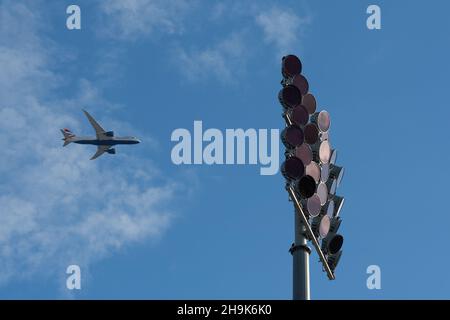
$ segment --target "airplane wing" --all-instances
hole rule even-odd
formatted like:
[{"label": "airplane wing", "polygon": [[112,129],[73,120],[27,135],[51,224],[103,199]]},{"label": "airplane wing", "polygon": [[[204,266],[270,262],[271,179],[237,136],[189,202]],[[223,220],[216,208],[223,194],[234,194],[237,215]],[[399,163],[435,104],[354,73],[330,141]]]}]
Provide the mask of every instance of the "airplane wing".
[{"label": "airplane wing", "polygon": [[102,128],[90,114],[85,110],[83,110],[83,111],[91,124],[94,127],[96,134],[98,140],[103,140],[107,138],[107,137],[105,134],[106,131]]},{"label": "airplane wing", "polygon": [[109,149],[111,147],[108,145],[99,145],[97,149],[97,151],[90,160],[93,160],[99,157]]}]

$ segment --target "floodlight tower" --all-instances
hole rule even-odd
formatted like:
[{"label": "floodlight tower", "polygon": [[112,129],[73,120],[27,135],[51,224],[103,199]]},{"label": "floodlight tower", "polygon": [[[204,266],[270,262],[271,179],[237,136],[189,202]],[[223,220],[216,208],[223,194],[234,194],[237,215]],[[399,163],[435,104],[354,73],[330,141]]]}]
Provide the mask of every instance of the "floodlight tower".
[{"label": "floodlight tower", "polygon": [[310,300],[309,259],[311,250],[307,244],[310,240],[318,255],[324,270],[331,281],[335,279],[334,271],[342,254],[343,237],[338,232],[341,222],[339,214],[344,202],[344,198],[336,195],[336,190],[342,179],[345,169],[336,165],[337,150],[331,148],[329,137],[329,130],[331,122],[329,113],[324,110],[316,113],[316,99],[309,91],[309,85],[307,80],[302,74],[302,64],[299,58],[294,55],[289,55],[282,58],[282,88],[279,93],[278,97],[283,109],[283,117],[286,123],[286,127],[281,134],[282,141],[286,148],[285,153],[286,159],[281,167],[281,171],[286,180],[286,189],[295,209],[294,242],[289,250],[293,257],[293,300]]}]

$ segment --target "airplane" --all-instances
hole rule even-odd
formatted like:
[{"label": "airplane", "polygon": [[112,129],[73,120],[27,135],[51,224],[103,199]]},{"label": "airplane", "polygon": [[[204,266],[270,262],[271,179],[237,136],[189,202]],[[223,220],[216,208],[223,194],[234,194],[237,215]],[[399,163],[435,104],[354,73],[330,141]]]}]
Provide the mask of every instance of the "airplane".
[{"label": "airplane", "polygon": [[97,151],[90,160],[93,160],[99,157],[106,152],[110,154],[115,154],[115,148],[111,148],[112,146],[122,144],[137,144],[141,142],[140,140],[135,137],[114,137],[114,132],[104,130],[96,121],[86,110],[83,110],[90,123],[94,128],[96,133],[96,137],[78,137],[74,134],[68,129],[60,129],[64,137],[62,140],[64,140],[64,147],[71,143],[95,145],[97,146]]}]

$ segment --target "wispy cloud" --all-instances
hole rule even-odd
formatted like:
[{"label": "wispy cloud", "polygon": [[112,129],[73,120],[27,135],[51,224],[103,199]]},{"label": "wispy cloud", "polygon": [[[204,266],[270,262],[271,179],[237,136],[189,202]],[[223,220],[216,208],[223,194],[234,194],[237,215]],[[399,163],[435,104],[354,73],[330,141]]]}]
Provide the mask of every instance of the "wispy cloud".
[{"label": "wispy cloud", "polygon": [[[306,27],[311,23],[312,18],[307,10],[295,10],[291,7],[282,7],[266,1],[261,1],[257,3],[234,1],[207,3],[188,2],[183,0],[168,1],[152,0],[113,0],[106,2],[98,2],[103,22],[100,29],[102,33],[115,39],[124,40],[160,39],[164,37],[172,50],[171,61],[188,81],[200,81],[213,78],[223,83],[229,83],[239,79],[241,75],[245,73],[250,54],[272,47],[277,59],[290,52],[298,52],[302,49]],[[205,37],[190,37],[199,32],[206,32],[202,25],[207,25],[213,28],[221,28],[226,26],[230,31],[220,38],[212,35],[214,29],[210,31],[208,38],[209,43],[204,43]]]},{"label": "wispy cloud", "polygon": [[182,22],[186,13],[192,5],[192,2],[188,2],[184,0],[174,0],[170,1],[158,0],[111,0],[109,1],[99,1],[99,7],[104,20],[103,28],[100,29],[102,33],[114,38],[118,38],[124,40],[133,40],[150,35],[165,34],[177,34],[182,33],[184,27]]},{"label": "wispy cloud", "polygon": [[262,28],[264,35],[264,39],[266,43],[275,46],[277,53],[279,57],[286,54],[300,51],[302,44],[302,38],[305,32],[305,28],[311,23],[311,17],[308,15],[301,17],[291,10],[278,7],[272,7],[270,10],[262,11],[256,16],[256,23]]},{"label": "wispy cloud", "polygon": [[189,49],[185,49],[179,46],[174,51],[172,57],[173,62],[187,79],[194,81],[204,80],[212,77],[223,83],[229,83],[234,81],[237,75],[243,71],[243,67],[247,58],[246,51],[245,38],[243,33],[232,33],[229,37],[222,40],[213,45],[202,48],[193,47]]},{"label": "wispy cloud", "polygon": [[154,178],[160,172],[148,159],[121,154],[96,161],[88,161],[94,150],[75,145],[63,149],[58,128],[68,126],[78,131],[82,126],[79,108],[81,104],[96,104],[100,101],[105,109],[109,103],[101,98],[101,94],[90,82],[83,82],[73,98],[62,98],[52,89],[58,87],[60,76],[51,70],[53,54],[46,44],[46,39],[39,35],[40,21],[32,5],[28,6],[5,0],[0,6],[1,15],[0,42],[0,125],[0,229],[0,283],[38,273],[47,275],[55,271],[64,272],[66,265],[74,263],[87,266],[100,258],[134,242],[146,239],[157,239],[170,225],[173,214],[168,203],[172,201],[178,187],[159,178],[157,183]]}]

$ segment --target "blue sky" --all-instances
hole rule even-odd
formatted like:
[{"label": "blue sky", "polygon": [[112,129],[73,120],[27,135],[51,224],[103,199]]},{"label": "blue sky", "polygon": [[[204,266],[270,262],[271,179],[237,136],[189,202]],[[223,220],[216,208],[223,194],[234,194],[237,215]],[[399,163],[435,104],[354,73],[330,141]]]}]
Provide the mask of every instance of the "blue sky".
[{"label": "blue sky", "polygon": [[[445,203],[450,175],[446,167],[450,154],[445,146],[447,133],[445,120],[450,114],[447,107],[449,56],[447,13],[450,7],[446,2],[378,1],[188,1],[125,0],[99,1],[2,1],[0,7],[0,150],[0,298],[242,299],[291,299],[292,260],[288,250],[293,238],[293,209],[287,199],[282,175],[261,176],[256,165],[174,165],[170,159],[172,130],[179,128],[192,130],[194,120],[202,120],[204,128],[280,128],[284,126],[277,97],[280,86],[280,57],[288,52],[299,55],[320,108],[332,113],[331,144],[339,150],[338,163],[346,167],[346,175],[337,193],[346,197],[341,232],[345,236],[344,252],[333,282],[328,281],[314,253],[311,258],[311,295],[313,299],[339,299],[450,298],[450,279],[445,272],[450,235],[445,228],[450,222]],[[87,146],[71,145],[63,149],[59,129],[67,126],[79,135],[92,132],[80,109],[88,109],[103,126],[119,134],[140,136],[144,142],[138,146],[117,148],[118,154],[89,161],[95,150]],[[82,290],[70,293],[65,287],[67,265],[80,264],[82,272]],[[370,31],[366,28],[366,7],[377,3],[382,9],[382,30]],[[66,7],[73,2],[81,7],[82,30],[66,30]],[[375,264],[382,268],[381,290],[366,289],[366,267]]]}]

